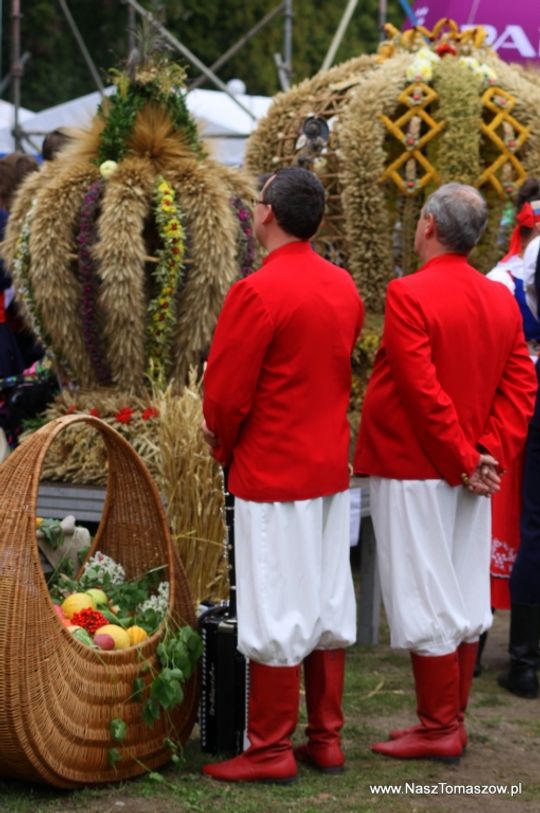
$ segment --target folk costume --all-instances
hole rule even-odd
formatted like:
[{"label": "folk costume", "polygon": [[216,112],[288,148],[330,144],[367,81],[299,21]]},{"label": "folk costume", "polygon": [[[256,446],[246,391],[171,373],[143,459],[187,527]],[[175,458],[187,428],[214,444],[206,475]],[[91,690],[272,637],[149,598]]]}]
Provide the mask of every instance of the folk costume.
[{"label": "folk costume", "polygon": [[506,289],[493,284],[468,264],[466,256],[451,253],[431,259],[417,273],[391,282],[388,286],[383,340],[366,393],[354,462],[354,471],[370,475],[371,509],[377,540],[382,591],[394,646],[411,650],[421,725],[405,732],[393,732],[396,741],[374,745],[375,751],[400,758],[428,757],[459,758],[466,741],[463,719],[475,663],[478,637],[491,623],[489,588],[490,503],[461,488],[478,465],[480,450],[490,452],[504,470],[523,445],[537,385],[523,336],[520,312]]},{"label": "folk costume", "polygon": [[[539,686],[537,671],[540,660],[540,396],[537,395],[535,410],[530,423],[526,446],[523,475],[522,508],[520,525],[521,541],[510,579],[511,613],[509,652],[510,656],[510,666],[498,679],[499,684],[513,693],[523,697],[534,698],[538,696]],[[538,304],[540,292],[540,236],[527,245],[523,261],[523,280],[533,318],[538,319]],[[540,382],[540,359],[536,357],[536,372]]]},{"label": "folk costume", "polygon": [[323,769],[340,769],[344,761],[339,738],[344,670],[344,648],[355,641],[355,602],[349,561],[348,462],[349,429],[346,416],[351,384],[351,354],[363,320],[363,305],[350,275],[317,255],[306,241],[291,242],[269,253],[259,271],[232,286],[219,317],[204,379],[204,414],[208,427],[217,437],[216,459],[229,469],[229,488],[235,496],[235,533],[239,648],[250,660],[249,749],[233,761],[204,768],[210,776],[231,780],[292,779],[297,771],[290,741],[298,716],[300,664],[304,660],[309,743],[297,752],[298,758],[310,760]]},{"label": "folk costume", "polygon": [[[520,542],[520,531],[521,499],[524,459],[524,449],[509,464],[501,485],[501,490],[492,497],[492,539],[490,573],[491,579],[491,605],[493,609],[510,609],[510,577]],[[535,211],[534,204],[526,202],[519,211],[507,255],[494,269],[487,274],[487,278],[504,284],[515,298],[521,312],[525,337],[528,343],[532,359],[536,357],[536,348],[540,346],[540,323],[531,309],[529,297],[525,289],[523,277],[524,272],[522,227],[531,228],[540,220],[540,203]]]}]

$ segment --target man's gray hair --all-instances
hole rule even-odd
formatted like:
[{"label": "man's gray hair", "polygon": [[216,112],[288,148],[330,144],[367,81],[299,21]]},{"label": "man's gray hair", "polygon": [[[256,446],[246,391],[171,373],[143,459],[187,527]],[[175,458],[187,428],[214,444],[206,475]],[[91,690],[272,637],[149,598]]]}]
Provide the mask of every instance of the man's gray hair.
[{"label": "man's gray hair", "polygon": [[487,220],[487,205],[481,194],[472,186],[456,183],[449,183],[442,186],[428,198],[423,208],[423,215],[431,214],[435,220],[438,239],[450,252],[467,255],[478,242],[485,228]]}]

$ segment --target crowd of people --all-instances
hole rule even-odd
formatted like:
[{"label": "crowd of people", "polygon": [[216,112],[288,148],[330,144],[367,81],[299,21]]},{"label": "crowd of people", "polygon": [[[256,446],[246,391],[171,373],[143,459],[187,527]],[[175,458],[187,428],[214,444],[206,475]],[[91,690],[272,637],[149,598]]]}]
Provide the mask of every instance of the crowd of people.
[{"label": "crowd of people", "polygon": [[[415,248],[422,265],[416,273],[392,281],[387,288],[384,333],[366,393],[353,470],[369,477],[371,510],[375,531],[383,597],[393,647],[411,651],[419,722],[372,746],[375,752],[398,759],[424,758],[458,762],[467,744],[465,717],[480,639],[492,622],[490,586],[491,498],[497,498],[513,462],[520,459],[526,441],[521,542],[512,577],[512,632],[517,624],[516,607],[529,609],[527,641],[512,639],[508,689],[528,669],[536,677],[538,633],[540,575],[539,432],[537,376],[523,332],[524,301],[537,318],[539,237],[530,241],[523,259],[523,275],[512,291],[475,270],[466,259],[486,228],[487,208],[482,195],[472,187],[454,183],[443,185],[425,201],[416,227]],[[231,287],[219,318],[204,378],[203,433],[217,460],[229,470],[229,487],[236,497],[235,525],[239,650],[249,659],[250,681],[248,724],[249,747],[237,757],[205,766],[203,772],[217,781],[294,781],[298,760],[324,772],[341,772],[345,762],[340,733],[344,721],[342,703],[346,648],[354,639],[354,605],[348,553],[348,432],[346,414],[351,378],[350,355],[362,323],[363,305],[346,272],[317,256],[308,243],[323,216],[324,190],[315,176],[302,168],[285,168],[266,179],[255,209],[255,234],[268,253],[261,270]],[[297,723],[301,664],[304,671],[308,723],[305,743],[293,750],[291,737]],[[527,200],[518,211],[518,227],[537,231],[536,204]],[[514,520],[521,510],[517,494]]]}]

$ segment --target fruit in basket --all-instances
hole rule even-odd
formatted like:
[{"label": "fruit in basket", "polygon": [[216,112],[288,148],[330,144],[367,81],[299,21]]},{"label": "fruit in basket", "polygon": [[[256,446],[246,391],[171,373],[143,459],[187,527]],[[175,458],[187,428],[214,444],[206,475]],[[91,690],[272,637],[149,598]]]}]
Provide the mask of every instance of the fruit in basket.
[{"label": "fruit in basket", "polygon": [[91,588],[86,590],[86,594],[90,596],[92,599],[96,608],[103,605],[107,605],[108,601],[108,598],[104,591],[98,588]]},{"label": "fruit in basket", "polygon": [[126,630],[119,626],[111,624],[109,624],[97,629],[95,635],[100,635],[104,634],[109,635],[113,638],[115,645],[115,649],[125,649],[129,648],[130,644],[129,636]]},{"label": "fruit in basket", "polygon": [[53,607],[55,613],[61,622],[62,621],[66,618],[66,617],[60,605],[54,604]]},{"label": "fruit in basket", "polygon": [[65,599],[61,606],[63,612],[66,617],[70,618],[77,613],[84,609],[90,608],[91,609],[95,609],[94,603],[91,597],[85,593],[73,593]]},{"label": "fruit in basket", "polygon": [[137,625],[133,625],[127,629],[127,631],[131,645],[136,645],[142,642],[148,638],[148,633],[141,627]]},{"label": "fruit in basket", "polygon": [[81,627],[72,627],[70,630],[73,636],[79,641],[85,645],[93,648],[97,648],[97,647],[88,631]]},{"label": "fruit in basket", "polygon": [[100,649],[105,650],[111,650],[115,649],[115,641],[113,637],[109,634],[105,633],[96,633],[94,636],[94,641]]}]

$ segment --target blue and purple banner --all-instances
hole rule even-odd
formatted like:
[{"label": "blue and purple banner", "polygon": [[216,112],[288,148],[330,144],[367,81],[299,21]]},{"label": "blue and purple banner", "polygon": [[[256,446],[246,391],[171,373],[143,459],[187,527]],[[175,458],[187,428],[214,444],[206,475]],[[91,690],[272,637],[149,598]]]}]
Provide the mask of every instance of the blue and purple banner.
[{"label": "blue and purple banner", "polygon": [[448,17],[454,20],[461,28],[481,25],[487,32],[487,44],[496,51],[500,58],[509,62],[523,62],[532,64],[540,67],[540,0],[514,0],[507,2],[492,0],[427,0],[427,2],[417,2],[412,5],[418,22],[431,30],[441,18]]}]

